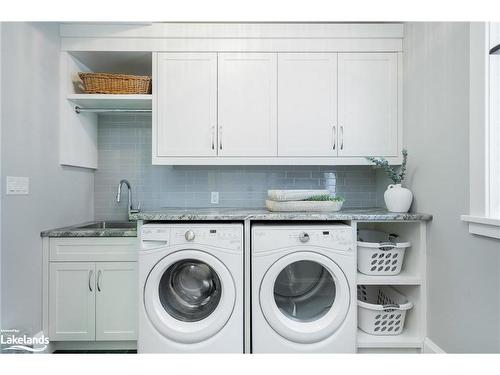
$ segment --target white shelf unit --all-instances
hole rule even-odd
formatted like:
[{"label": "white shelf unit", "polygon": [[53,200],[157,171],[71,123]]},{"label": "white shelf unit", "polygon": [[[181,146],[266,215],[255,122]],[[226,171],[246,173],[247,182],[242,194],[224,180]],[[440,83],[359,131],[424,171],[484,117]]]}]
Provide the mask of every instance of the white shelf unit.
[{"label": "white shelf unit", "polygon": [[96,110],[144,110],[148,111],[152,109],[152,95],[138,95],[86,94],[83,90],[83,84],[78,76],[78,72],[98,72],[145,75],[152,75],[152,52],[85,51],[74,51],[70,52],[62,51],[61,55],[60,74],[60,96],[61,103],[60,112],[60,164],[93,169],[98,169],[97,140],[98,111],[82,111],[78,114],[76,108]]},{"label": "white shelf unit", "polygon": [[357,283],[364,285],[421,285],[423,281],[421,277],[413,274],[407,270],[403,270],[399,275],[393,276],[375,276],[365,275],[359,272],[357,276]]},{"label": "white shelf unit", "polygon": [[400,348],[419,348],[421,345],[421,341],[419,336],[413,332],[410,332],[407,330],[401,334],[396,336],[374,336],[366,333],[358,329],[357,347],[363,349]]},{"label": "white shelf unit", "polygon": [[143,109],[150,110],[152,107],[152,96],[148,94],[121,94],[117,95],[113,94],[70,94],[66,97],[68,101],[81,108],[91,108],[114,109]]},{"label": "white shelf unit", "polygon": [[426,308],[427,296],[426,273],[426,221],[408,221],[404,222],[356,222],[355,228],[376,229],[398,234],[403,240],[411,242],[411,247],[406,249],[403,267],[400,274],[392,276],[375,276],[365,275],[358,272],[357,285],[388,285],[405,295],[414,305],[412,309],[407,312],[404,329],[400,335],[382,336],[370,335],[358,329],[357,347],[359,353],[380,352],[400,352],[404,353],[413,352],[421,352],[426,334]]}]

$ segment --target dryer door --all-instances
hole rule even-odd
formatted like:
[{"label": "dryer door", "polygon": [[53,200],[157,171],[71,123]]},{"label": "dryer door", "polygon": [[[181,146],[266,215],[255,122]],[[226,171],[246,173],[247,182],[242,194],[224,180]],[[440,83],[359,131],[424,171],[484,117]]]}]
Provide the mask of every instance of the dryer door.
[{"label": "dryer door", "polygon": [[215,257],[203,251],[197,250],[182,250],[170,254],[160,260],[152,269],[145,283],[144,302],[148,317],[157,330],[168,339],[181,343],[196,343],[207,339],[215,334],[223,328],[231,316],[235,304],[236,296],[235,285],[227,267]]},{"label": "dryer door", "polygon": [[259,290],[261,309],[269,325],[279,334],[288,340],[299,343],[312,343],[320,341],[332,335],[344,322],[350,307],[350,290],[348,282],[343,272],[337,264],[327,257],[315,252],[302,251],[284,256],[275,262],[268,270],[264,276]]}]

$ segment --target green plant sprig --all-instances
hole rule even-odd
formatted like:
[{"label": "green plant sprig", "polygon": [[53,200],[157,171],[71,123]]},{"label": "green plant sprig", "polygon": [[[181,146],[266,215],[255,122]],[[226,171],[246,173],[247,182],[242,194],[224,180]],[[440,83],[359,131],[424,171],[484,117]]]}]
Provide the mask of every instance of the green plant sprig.
[{"label": "green plant sprig", "polygon": [[321,194],[323,195],[318,195],[312,196],[303,200],[308,201],[326,201],[343,202],[344,200],[344,198],[340,197],[333,197],[327,194]]},{"label": "green plant sprig", "polygon": [[407,157],[407,149],[402,150],[403,161],[400,167],[398,168],[391,167],[386,159],[382,157],[381,158],[367,157],[365,158],[384,170],[388,176],[393,182],[395,184],[401,184],[404,179],[406,175]]}]

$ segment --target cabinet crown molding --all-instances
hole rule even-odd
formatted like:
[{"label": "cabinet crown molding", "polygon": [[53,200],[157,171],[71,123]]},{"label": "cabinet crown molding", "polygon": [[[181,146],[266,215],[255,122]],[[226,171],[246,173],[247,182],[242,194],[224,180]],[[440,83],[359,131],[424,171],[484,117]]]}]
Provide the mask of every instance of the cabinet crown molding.
[{"label": "cabinet crown molding", "polygon": [[267,23],[259,23],[255,22],[239,23],[228,22],[222,23],[201,23],[175,22],[173,23],[63,23],[60,27],[60,37],[65,38],[83,38],[87,37],[100,38],[239,38],[371,38],[403,38],[404,23]]},{"label": "cabinet crown molding", "polygon": [[405,26],[401,23],[149,23],[66,23],[60,25],[61,46],[64,51],[152,51],[235,52],[290,52],[307,51],[311,52],[360,51],[393,52],[402,51],[402,40]]}]

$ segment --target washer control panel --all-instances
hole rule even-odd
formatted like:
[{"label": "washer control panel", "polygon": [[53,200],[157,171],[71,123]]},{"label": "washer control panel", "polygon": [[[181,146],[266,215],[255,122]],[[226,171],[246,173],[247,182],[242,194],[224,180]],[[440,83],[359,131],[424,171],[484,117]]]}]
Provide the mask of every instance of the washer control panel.
[{"label": "washer control panel", "polygon": [[141,248],[147,248],[163,246],[172,246],[185,244],[188,246],[199,245],[203,245],[236,250],[242,250],[243,246],[243,226],[239,224],[175,224],[146,224],[141,229]]},{"label": "washer control panel", "polygon": [[170,228],[163,227],[157,226],[144,225],[141,229],[140,236],[142,241],[147,240],[156,240],[160,241],[170,242]]},{"label": "washer control panel", "polygon": [[194,231],[192,230],[187,230],[185,233],[185,239],[188,241],[193,241],[195,238],[196,237]]}]

